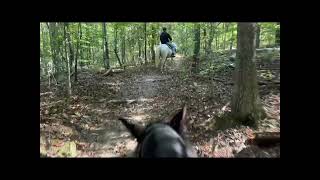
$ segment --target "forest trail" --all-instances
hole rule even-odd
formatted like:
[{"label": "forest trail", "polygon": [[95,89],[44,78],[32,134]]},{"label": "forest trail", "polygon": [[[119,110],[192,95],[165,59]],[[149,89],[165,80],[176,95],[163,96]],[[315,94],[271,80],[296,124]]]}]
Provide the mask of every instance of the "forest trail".
[{"label": "forest trail", "polygon": [[[124,78],[116,98],[110,101],[117,105],[116,109],[120,109],[118,114],[129,118],[141,124],[145,125],[153,121],[161,120],[166,118],[178,108],[183,102],[177,104],[173,106],[174,100],[179,89],[174,85],[178,84],[177,73],[181,73],[183,65],[185,61],[184,56],[177,54],[175,58],[168,58],[166,65],[167,71],[163,74],[153,68],[132,72],[130,77]],[[104,130],[99,133],[97,137],[97,142],[95,142],[96,152],[101,152],[99,156],[107,157],[109,156],[114,157],[119,156],[124,156],[127,154],[132,154],[137,144],[135,140],[130,135],[127,130],[117,119],[116,115],[114,116],[115,125],[111,125],[112,123],[106,121],[104,125]],[[114,150],[115,146],[119,148],[119,150]]]},{"label": "forest trail", "polygon": [[[125,127],[117,120],[119,116],[124,116],[129,118],[144,125],[154,120],[160,120],[167,117],[171,113],[181,106],[183,102],[179,103],[173,101],[177,95],[177,88],[178,82],[177,70],[180,70],[184,60],[182,56],[177,54],[173,61],[169,58],[166,63],[167,72],[164,75],[152,67],[146,67],[143,69],[128,69],[124,72],[119,74],[107,76],[103,76],[84,71],[79,74],[79,82],[74,85],[75,90],[75,94],[79,94],[79,96],[73,96],[76,103],[83,102],[83,112],[73,113],[62,107],[62,116],[67,119],[76,119],[68,123],[62,122],[59,127],[53,128],[49,126],[45,127],[42,135],[44,136],[45,132],[58,133],[62,133],[57,131],[70,128],[69,131],[76,132],[77,145],[81,143],[82,151],[77,157],[84,157],[88,156],[101,157],[115,157],[124,156],[131,153],[136,146],[136,142],[131,136]],[[69,102],[64,106],[69,106],[73,104]],[[60,119],[60,115],[56,114],[58,119]],[[48,111],[48,115],[53,114]]]},{"label": "forest trail", "polygon": [[[137,144],[128,131],[118,120],[118,116],[125,116],[141,124],[145,125],[153,121],[161,120],[168,117],[184,104],[188,104],[188,137],[201,157],[228,157],[233,152],[225,152],[221,155],[214,155],[213,142],[218,132],[215,128],[215,116],[230,110],[231,90],[232,86],[205,78],[190,75],[184,66],[189,61],[182,56],[178,55],[173,60],[169,59],[166,64],[167,71],[163,74],[151,66],[141,66],[137,68],[129,68],[122,72],[106,76],[95,71],[83,70],[79,73],[78,82],[73,84],[73,95],[69,100],[65,95],[65,85],[55,88],[48,89],[45,85],[41,85],[41,107],[40,112],[41,116],[40,127],[41,131],[40,150],[51,157],[59,156],[55,149],[70,143],[74,143],[76,154],[67,156],[82,157],[126,157],[131,156]],[[260,89],[263,101],[272,112],[279,112],[273,115],[272,123],[264,124],[268,130],[280,131],[280,94],[277,87],[268,87],[267,90],[265,86]],[[249,130],[244,127],[227,132],[235,137],[245,138],[244,134]],[[243,149],[243,142],[239,140],[239,146],[234,143],[235,148]],[[228,139],[232,141],[237,142],[238,140]]]},{"label": "forest trail", "polygon": [[[194,147],[200,157],[237,157],[243,150],[248,149],[242,157],[280,157],[280,143],[274,145],[278,146],[270,149],[250,148],[256,145],[248,145],[244,142],[259,132],[275,134],[280,133],[280,22],[254,22],[246,23],[234,22],[176,23],[154,22],[129,23],[119,22],[41,22],[40,27],[40,157],[130,157],[137,143],[118,119],[121,115],[143,125],[169,117],[184,105],[187,105],[187,132],[186,137]],[[155,55],[155,50],[165,26],[177,45],[179,53],[183,53],[185,57],[178,54],[173,59],[167,58],[165,70],[162,74],[154,66],[155,62],[151,60]],[[243,126],[249,122],[239,122],[239,118],[231,115],[231,102],[245,111],[255,100],[260,100],[267,116],[255,121],[257,126]],[[246,119],[250,121],[255,113],[251,114]],[[234,84],[239,85],[239,92]],[[243,99],[242,93],[247,94]],[[257,86],[253,83],[257,80]]]},{"label": "forest trail", "polygon": [[[136,72],[129,78],[125,78],[115,99],[108,102],[118,105],[117,109],[121,109],[119,113],[120,114],[137,122],[145,125],[149,123],[153,120],[159,120],[166,117],[160,116],[162,110],[166,108],[167,96],[164,95],[173,95],[173,92],[170,92],[170,87],[167,82],[171,80],[174,73],[166,74],[162,74],[154,69],[151,71],[145,71],[145,73]],[[130,135],[127,130],[117,119],[116,114],[114,117],[115,123],[106,122],[103,126],[103,129],[97,135],[97,141],[93,143],[94,151],[99,152],[95,155],[103,157],[115,157],[119,156],[124,156],[127,154],[132,154],[137,144],[135,140]],[[173,60],[169,59],[166,66],[171,71],[175,71],[181,68],[184,59],[182,55],[177,55]],[[118,147],[120,150],[114,150],[114,147]],[[103,107],[99,109],[103,112]],[[120,151],[122,147],[125,151]]]}]

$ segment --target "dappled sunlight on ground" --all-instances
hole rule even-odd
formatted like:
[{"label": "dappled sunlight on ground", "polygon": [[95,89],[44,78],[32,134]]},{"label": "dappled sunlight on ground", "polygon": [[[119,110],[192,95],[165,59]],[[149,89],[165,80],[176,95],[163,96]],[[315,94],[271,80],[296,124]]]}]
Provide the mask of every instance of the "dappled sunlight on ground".
[{"label": "dappled sunlight on ground", "polygon": [[[120,73],[108,76],[97,73],[84,71],[79,73],[79,82],[74,86],[73,95],[69,100],[64,94],[65,89],[49,90],[45,87],[41,89],[40,116],[41,152],[54,157],[55,152],[48,147],[53,146],[52,142],[58,140],[66,142],[72,142],[76,143],[77,157],[127,157],[132,155],[137,143],[124,126],[118,120],[119,116],[127,117],[142,125],[152,122],[166,119],[184,105],[188,105],[187,113],[188,121],[188,136],[201,157],[233,157],[235,153],[240,151],[247,134],[247,127],[236,128],[221,132],[216,129],[216,117],[226,113],[230,111],[231,91],[232,85],[225,84],[206,77],[192,76],[182,69],[184,61],[183,57],[177,54],[165,75],[149,67],[132,68]],[[262,101],[268,116],[261,124],[257,131],[280,131],[280,95],[279,88],[275,86],[261,86],[259,89]],[[226,81],[230,80],[231,72],[224,76]]]}]

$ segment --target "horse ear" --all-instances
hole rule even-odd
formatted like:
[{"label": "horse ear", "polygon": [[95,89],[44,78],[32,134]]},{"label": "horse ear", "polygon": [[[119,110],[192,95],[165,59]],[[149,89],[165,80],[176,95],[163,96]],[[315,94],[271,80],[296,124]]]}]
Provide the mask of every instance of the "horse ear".
[{"label": "horse ear", "polygon": [[139,140],[144,131],[144,127],[140,125],[132,123],[131,121],[130,123],[130,120],[126,118],[120,117],[119,120],[123,123],[133,136]]},{"label": "horse ear", "polygon": [[187,116],[187,107],[186,105],[176,113],[171,119],[168,123],[173,129],[181,135],[187,130],[186,122]]}]

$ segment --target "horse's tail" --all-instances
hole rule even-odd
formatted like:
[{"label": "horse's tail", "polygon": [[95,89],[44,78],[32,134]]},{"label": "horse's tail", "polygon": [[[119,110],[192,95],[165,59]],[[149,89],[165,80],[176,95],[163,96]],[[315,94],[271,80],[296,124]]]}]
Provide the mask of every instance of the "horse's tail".
[{"label": "horse's tail", "polygon": [[160,62],[160,46],[157,46],[155,52],[155,66],[158,67]]}]

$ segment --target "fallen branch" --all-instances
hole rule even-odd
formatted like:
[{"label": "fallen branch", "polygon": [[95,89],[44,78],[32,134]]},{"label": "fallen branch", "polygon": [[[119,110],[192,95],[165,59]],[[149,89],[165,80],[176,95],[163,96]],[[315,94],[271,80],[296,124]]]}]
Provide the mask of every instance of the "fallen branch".
[{"label": "fallen branch", "polygon": [[107,76],[112,70],[111,68],[107,70],[103,75],[103,76]]},{"label": "fallen branch", "polygon": [[48,104],[44,102],[39,104],[41,105],[39,106],[44,106],[49,107],[55,105],[59,103],[60,103],[64,102],[62,100],[58,100],[58,101],[50,103],[48,103]]},{"label": "fallen branch", "polygon": [[271,81],[269,82],[258,82],[258,85],[263,85],[274,84],[278,85],[279,84],[280,86],[280,81]]},{"label": "fallen branch", "polygon": [[275,145],[279,143],[280,143],[280,132],[262,132],[260,133],[253,133],[252,137],[251,137],[246,140],[246,144],[252,145],[263,146],[268,146]]},{"label": "fallen branch", "polygon": [[135,103],[138,101],[136,100],[112,100],[108,101],[108,103],[123,104],[128,104]]},{"label": "fallen branch", "polygon": [[[225,80],[220,79],[216,78],[212,78],[212,80],[224,83],[226,84]],[[229,84],[228,82],[227,84]],[[232,82],[232,84],[233,84],[233,83]]]},{"label": "fallen branch", "polygon": [[46,92],[44,93],[40,93],[40,96],[44,96],[49,94],[53,94],[53,92]]},{"label": "fallen branch", "polygon": [[130,100],[126,99],[114,100],[110,100],[106,103],[110,103],[123,104],[129,104],[141,102],[151,102],[154,100],[152,99],[146,99],[142,98],[140,99],[132,99]]},{"label": "fallen branch", "polygon": [[280,68],[272,68],[260,67],[262,68],[257,68],[257,70],[280,70]]},{"label": "fallen branch", "polygon": [[113,68],[112,73],[120,73],[125,71],[122,69],[114,69]]},{"label": "fallen branch", "polygon": [[164,79],[146,79],[142,81],[136,81],[139,82],[150,82],[161,81],[168,80],[166,78]]}]

